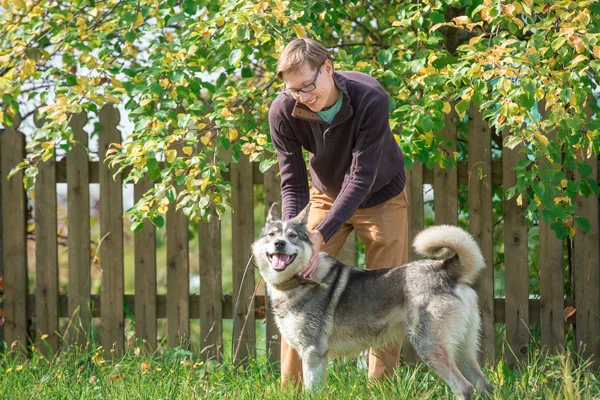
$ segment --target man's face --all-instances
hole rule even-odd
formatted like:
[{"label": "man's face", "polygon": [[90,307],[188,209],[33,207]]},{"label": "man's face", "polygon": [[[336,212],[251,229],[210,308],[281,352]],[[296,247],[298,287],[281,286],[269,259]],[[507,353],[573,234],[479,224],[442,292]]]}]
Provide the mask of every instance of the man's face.
[{"label": "man's face", "polygon": [[[318,112],[324,108],[332,106],[338,98],[334,96],[335,86],[333,80],[333,67],[331,61],[327,60],[320,68],[315,69],[311,69],[310,65],[306,64],[299,70],[284,73],[282,77],[287,90],[292,90],[291,94],[295,100],[307,106],[314,112]],[[309,92],[297,91],[297,89],[305,89],[314,83],[315,88]]]}]

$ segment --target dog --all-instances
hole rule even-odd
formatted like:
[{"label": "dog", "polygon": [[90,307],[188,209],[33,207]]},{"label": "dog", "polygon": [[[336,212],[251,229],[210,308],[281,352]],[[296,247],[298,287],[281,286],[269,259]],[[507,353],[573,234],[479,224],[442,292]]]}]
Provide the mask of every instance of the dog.
[{"label": "dog", "polygon": [[434,226],[420,232],[412,244],[420,255],[431,257],[445,257],[440,260],[420,260],[389,269],[366,270],[346,265],[322,251],[319,255],[318,266],[313,279],[299,278],[298,273],[308,264],[312,254],[312,247],[306,226],[310,205],[296,218],[286,221],[281,221],[278,205],[273,203],[259,239],[251,247],[257,267],[265,281],[277,325],[283,337],[298,353],[302,360],[304,389],[315,392],[325,385],[327,357],[353,356],[370,347],[378,348],[390,342],[407,337],[421,359],[433,369],[450,387],[459,399],[471,399],[475,390],[483,395],[492,393],[492,386],[484,375],[477,361],[480,325],[477,294],[471,287],[485,263],[479,247],[468,233],[456,226]]}]

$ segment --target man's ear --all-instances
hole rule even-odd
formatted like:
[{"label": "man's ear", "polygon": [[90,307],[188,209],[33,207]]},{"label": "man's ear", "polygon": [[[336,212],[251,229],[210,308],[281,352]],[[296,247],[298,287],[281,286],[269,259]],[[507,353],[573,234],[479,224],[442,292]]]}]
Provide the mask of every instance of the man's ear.
[{"label": "man's ear", "polygon": [[295,217],[290,221],[292,221],[304,224],[306,225],[307,224],[311,203],[309,202],[305,208]]},{"label": "man's ear", "polygon": [[277,203],[273,203],[271,206],[266,220],[267,224],[277,220],[280,220],[281,218],[279,210],[279,207]]}]

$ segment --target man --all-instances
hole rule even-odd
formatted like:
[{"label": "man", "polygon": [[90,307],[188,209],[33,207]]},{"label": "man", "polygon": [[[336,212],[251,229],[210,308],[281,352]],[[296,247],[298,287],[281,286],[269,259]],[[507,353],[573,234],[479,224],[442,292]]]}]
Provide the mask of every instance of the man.
[{"label": "man", "polygon": [[[404,189],[405,183],[404,158],[389,128],[389,96],[377,81],[365,74],[356,72],[335,72],[331,56],[326,48],[314,40],[302,38],[289,42],[278,60],[277,75],[284,81],[284,91],[272,103],[269,114],[271,138],[277,152],[280,170],[284,220],[293,218],[311,201],[308,225],[314,252],[310,264],[300,273],[305,277],[311,277],[316,268],[318,255],[322,250],[336,257],[348,236],[354,229],[365,245],[367,269],[388,268],[406,263],[408,254],[407,201]],[[379,379],[391,375],[398,359],[400,343],[369,351],[369,377]],[[282,384],[297,383],[302,375],[302,364],[297,352],[282,340],[281,362]],[[307,173],[302,148],[309,152],[312,189],[309,190]]]}]

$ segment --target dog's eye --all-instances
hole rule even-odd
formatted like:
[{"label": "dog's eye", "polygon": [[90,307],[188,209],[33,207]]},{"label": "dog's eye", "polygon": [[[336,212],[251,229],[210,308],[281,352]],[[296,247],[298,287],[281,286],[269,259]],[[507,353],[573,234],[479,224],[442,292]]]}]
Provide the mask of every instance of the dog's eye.
[{"label": "dog's eye", "polygon": [[268,233],[268,236],[272,237],[275,236],[275,232],[272,231]]},{"label": "dog's eye", "polygon": [[299,236],[295,233],[291,233],[288,235],[292,238],[296,238]]}]

